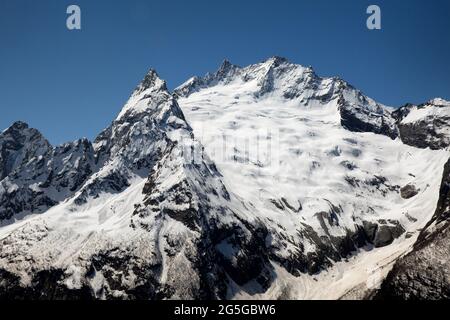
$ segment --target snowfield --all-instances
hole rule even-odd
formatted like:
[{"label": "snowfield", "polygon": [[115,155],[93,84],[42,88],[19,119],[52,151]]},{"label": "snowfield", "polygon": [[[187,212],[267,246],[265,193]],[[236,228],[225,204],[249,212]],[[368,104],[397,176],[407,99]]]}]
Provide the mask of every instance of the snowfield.
[{"label": "snowfield", "polygon": [[[405,227],[406,232],[391,245],[385,248],[366,247],[360,250],[346,262],[337,262],[331,269],[316,276],[301,275],[298,279],[279,268],[276,284],[265,294],[257,298],[277,298],[282,292],[284,297],[299,299],[339,299],[354,289],[365,293],[367,287],[376,288],[376,283],[371,285],[376,274],[378,285],[389,270],[389,266],[396,258],[409,250],[422,227],[430,220],[436,207],[443,167],[449,156],[448,151],[442,150],[419,149],[406,145],[398,138],[393,140],[386,136],[372,133],[355,133],[342,128],[336,99],[324,103],[310,100],[301,96],[295,99],[284,99],[279,91],[287,88],[281,84],[263,98],[256,98],[255,94],[260,90],[258,74],[253,69],[266,69],[273,62],[269,60],[258,67],[251,66],[244,69],[243,74],[195,91],[179,99],[179,104],[186,116],[187,120],[224,177],[224,183],[240,197],[248,201],[251,208],[270,223],[275,220],[280,228],[292,236],[306,224],[318,231],[320,236],[334,235],[341,236],[349,229],[356,228],[355,221],[395,220]],[[330,209],[331,204],[340,208],[339,226],[325,230],[316,214]],[[413,185],[420,190],[418,195],[410,199],[403,199],[396,188]],[[385,179],[381,186],[373,186],[367,182],[380,177]],[[403,121],[416,121],[411,117],[423,117],[411,112]],[[307,251],[317,250],[313,244],[303,241]],[[253,81],[245,81],[248,72],[255,76]],[[279,83],[290,82],[296,79],[278,79]],[[192,84],[192,79],[175,91]],[[235,297],[251,298],[238,292]],[[435,112],[434,108],[423,108],[429,113]],[[448,113],[450,108],[441,108],[443,113]],[[306,72],[300,68],[299,74]],[[324,79],[328,83],[334,79]]]}]

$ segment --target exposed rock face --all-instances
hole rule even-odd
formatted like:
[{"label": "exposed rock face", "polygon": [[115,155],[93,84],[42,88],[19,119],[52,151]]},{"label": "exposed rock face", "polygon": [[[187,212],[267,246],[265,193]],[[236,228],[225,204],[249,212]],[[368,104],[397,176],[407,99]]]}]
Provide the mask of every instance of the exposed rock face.
[{"label": "exposed rock face", "polygon": [[450,159],[445,166],[439,197],[438,205],[434,216],[427,226],[422,232],[412,251],[397,261],[375,297],[381,299],[416,300],[431,300],[450,299],[450,197]]},{"label": "exposed rock face", "polygon": [[426,103],[418,106],[409,104],[396,110],[393,115],[397,120],[397,124],[402,141],[407,144],[421,148],[430,148],[434,150],[438,150],[450,146],[450,102],[440,99],[434,99]]},{"label": "exposed rock face", "polygon": [[50,151],[50,145],[46,139],[35,129],[29,128],[27,124],[22,122],[16,122],[9,128],[1,133],[0,138],[0,180],[2,180],[12,172],[35,157],[43,156]]},{"label": "exposed rock face", "polygon": [[30,129],[26,124],[19,122],[10,127],[0,135],[2,160],[0,168],[4,176],[0,181],[0,221],[9,219],[18,214],[22,215],[26,214],[43,212],[74,193],[78,190],[95,169],[94,151],[89,141],[83,139],[53,148],[43,136],[35,129]]},{"label": "exposed rock face", "polygon": [[400,191],[402,198],[407,199],[409,199],[415,196],[419,193],[420,190],[417,190],[415,186],[411,184],[408,184],[400,189]]},{"label": "exposed rock face", "polygon": [[449,222],[437,228],[432,237],[425,241],[418,242],[411,253],[397,261],[382,286],[376,297],[380,299],[415,300],[433,300],[450,299],[450,252],[449,248],[450,234]]},{"label": "exposed rock face", "polygon": [[[388,111],[380,105],[374,105],[372,111],[365,106],[370,105],[367,101],[362,106],[349,104],[343,99],[341,99],[339,109],[341,117],[341,123],[343,127],[351,131],[358,132],[373,132],[373,133],[385,135],[393,139],[398,138],[398,132],[393,119]],[[359,95],[360,99],[365,100],[364,96]]]},{"label": "exposed rock face", "polygon": [[33,285],[32,287],[23,287],[20,283],[20,277],[1,268],[0,273],[0,300],[94,300],[89,288],[85,287],[78,289],[71,290],[61,283],[64,279],[64,272],[61,270],[47,270],[41,271],[35,274],[32,281]]},{"label": "exposed rock face", "polygon": [[394,240],[400,236],[405,233],[405,229],[400,225],[398,221],[388,221],[388,223],[384,222],[380,225],[377,229],[373,243],[376,248],[383,247],[391,244]]}]

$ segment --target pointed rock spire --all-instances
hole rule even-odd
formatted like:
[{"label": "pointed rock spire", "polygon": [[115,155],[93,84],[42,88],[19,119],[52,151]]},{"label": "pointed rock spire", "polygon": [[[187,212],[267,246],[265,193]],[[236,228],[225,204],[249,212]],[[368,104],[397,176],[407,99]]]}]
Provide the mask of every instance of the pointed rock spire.
[{"label": "pointed rock spire", "polygon": [[170,100],[172,97],[167,88],[165,81],[160,78],[154,69],[150,69],[144,78],[137,87],[136,87],[131,96],[119,114],[117,119],[119,119],[128,113],[136,113],[145,112],[152,108]]},{"label": "pointed rock spire", "polygon": [[225,79],[231,74],[238,68],[237,66],[232,64],[229,60],[225,59],[222,63],[217,72],[213,75],[212,79],[217,80],[215,81],[220,81]]},{"label": "pointed rock spire", "polygon": [[223,70],[227,70],[232,66],[231,62],[227,59],[224,59],[220,67],[219,66],[219,71]]},{"label": "pointed rock spire", "polygon": [[34,157],[38,157],[47,153],[51,150],[51,145],[37,129],[30,128],[26,122],[18,121],[14,123],[7,129],[0,134],[0,180],[1,180],[23,163],[27,162]]},{"label": "pointed rock spire", "polygon": [[157,73],[154,69],[150,69],[144,78],[135,90],[135,94],[138,94],[150,89],[152,91],[167,91],[167,89],[166,82],[159,77]]}]

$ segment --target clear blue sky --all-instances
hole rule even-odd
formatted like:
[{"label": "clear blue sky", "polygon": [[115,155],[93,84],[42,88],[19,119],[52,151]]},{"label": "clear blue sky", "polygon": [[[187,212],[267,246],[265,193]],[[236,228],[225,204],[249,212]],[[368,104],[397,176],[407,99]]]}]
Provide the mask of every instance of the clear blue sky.
[{"label": "clear blue sky", "polygon": [[[284,56],[296,63],[312,66],[322,76],[340,76],[379,102],[397,107],[407,102],[420,103],[439,96],[450,100],[450,1],[446,0],[370,0],[310,0],[306,1],[292,0],[229,0],[225,1],[209,0],[153,0],[149,1],[127,0],[0,0],[0,130],[8,127],[13,121],[22,120],[39,129],[52,143],[56,144],[82,137],[92,138],[113,120],[133,89],[150,67],[154,67],[172,89],[191,76],[216,70],[223,59],[227,58],[239,66],[255,63],[274,55]],[[66,27],[66,9],[69,4],[78,4],[82,11],[82,31],[68,31]],[[378,4],[382,10],[382,31],[369,31],[366,27],[366,9],[369,4]]]}]

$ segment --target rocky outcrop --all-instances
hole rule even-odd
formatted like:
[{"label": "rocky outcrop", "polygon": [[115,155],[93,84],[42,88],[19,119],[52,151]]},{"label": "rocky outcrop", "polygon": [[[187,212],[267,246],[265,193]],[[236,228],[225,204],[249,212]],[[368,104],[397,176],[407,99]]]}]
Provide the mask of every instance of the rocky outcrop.
[{"label": "rocky outcrop", "polygon": [[95,170],[94,151],[90,141],[83,139],[56,147],[52,147],[44,137],[35,129],[31,129],[24,123],[16,123],[0,135],[2,154],[2,171],[4,176],[0,181],[0,221],[10,219],[17,215],[23,216],[27,214],[43,212],[75,193]]},{"label": "rocky outcrop", "polygon": [[339,110],[341,118],[341,125],[348,130],[355,132],[370,132],[385,135],[393,139],[397,138],[398,132],[393,119],[388,111],[381,106],[377,106],[372,110],[368,109],[365,105],[360,106],[349,104],[343,99],[339,99]]},{"label": "rocky outcrop", "polygon": [[397,125],[401,139],[406,144],[420,148],[429,148],[435,150],[443,149],[450,146],[450,137],[448,133],[450,129],[450,102],[440,99],[434,99],[426,103],[417,106],[409,104],[398,109],[392,114],[397,121]]},{"label": "rocky outcrop", "polygon": [[31,128],[24,122],[16,122],[11,126],[0,134],[0,181],[2,180],[17,169],[31,160],[31,159],[46,155],[50,151],[51,147],[49,143],[38,130]]},{"label": "rocky outcrop", "polygon": [[405,199],[409,199],[415,196],[419,193],[420,189],[419,191],[414,185],[410,184],[408,184],[400,189],[400,193],[402,198]]}]

